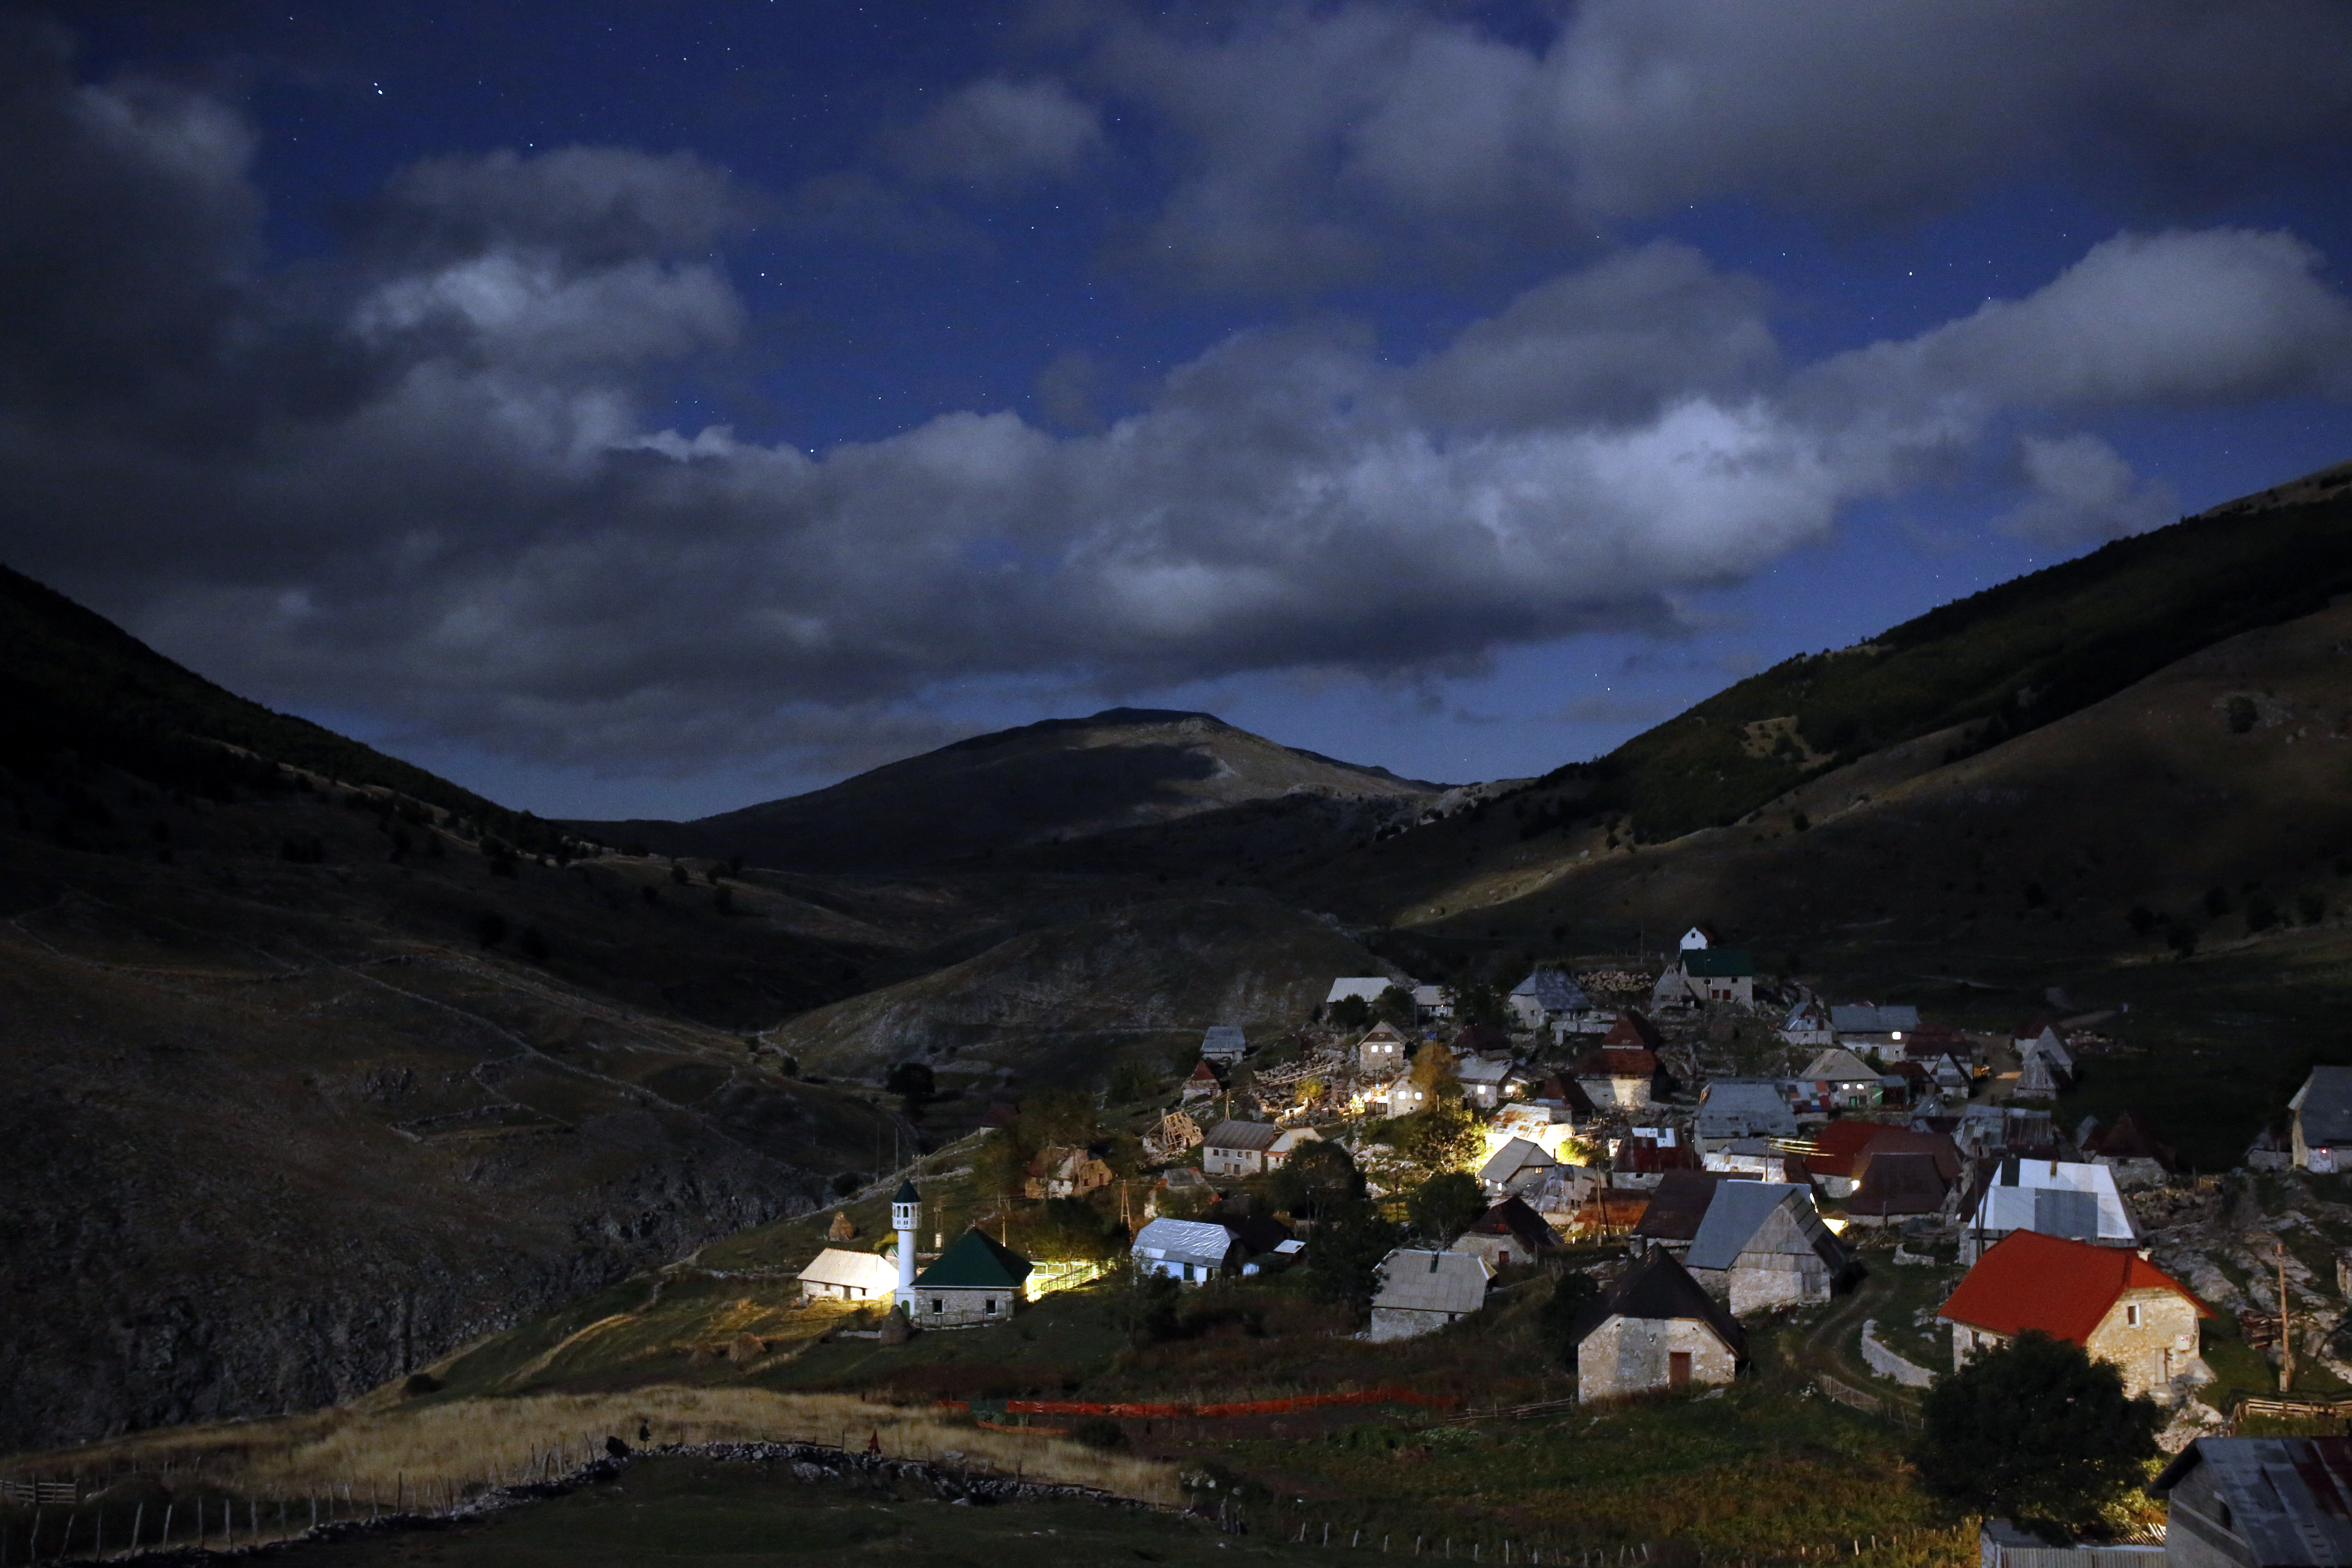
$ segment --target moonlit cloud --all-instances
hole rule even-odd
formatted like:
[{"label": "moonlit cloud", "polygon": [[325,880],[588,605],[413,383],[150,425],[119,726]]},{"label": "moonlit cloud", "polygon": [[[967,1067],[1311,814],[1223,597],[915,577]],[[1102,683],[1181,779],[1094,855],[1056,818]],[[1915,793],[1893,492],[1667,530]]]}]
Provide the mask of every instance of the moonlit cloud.
[{"label": "moonlit cloud", "polygon": [[[2294,235],[2217,227],[2113,236],[2036,289],[1906,337],[1797,364],[1774,335],[1770,291],[1684,244],[1598,247],[1418,353],[1391,357],[1365,326],[1332,316],[1223,333],[1116,418],[1097,400],[1101,364],[1074,350],[1038,378],[1051,429],[1006,410],[940,412],[894,436],[812,453],[666,412],[696,363],[741,347],[749,318],[724,248],[762,214],[804,220],[806,188],[773,203],[705,160],[599,147],[436,158],[395,173],[333,256],[263,266],[250,127],[216,100],[141,83],[79,84],[56,51],[0,82],[0,188],[19,217],[0,237],[0,502],[12,564],[105,590],[138,628],[216,677],[279,702],[369,710],[420,736],[562,765],[667,773],[797,746],[860,758],[952,732],[922,711],[941,691],[997,680],[1129,692],[1267,671],[1399,679],[1478,670],[1501,649],[1601,629],[1678,627],[1692,590],[1739,581],[1833,531],[1843,509],[1975,460],[2012,469],[2020,498],[2002,525],[2039,539],[2085,542],[2151,525],[2174,501],[2081,426],[2105,410],[2347,391],[2352,310]],[[1590,127],[1562,142],[1563,93],[1609,45],[1609,125],[1646,123],[1675,93],[1780,91],[1716,40],[1691,43],[1680,89],[1656,61],[1696,8],[1598,5],[1538,52],[1390,7],[1276,12],[1207,44],[1123,32],[1101,42],[1097,79],[1160,85],[1205,149],[1150,222],[1239,264],[1348,265],[1394,242],[1399,213],[1510,226],[1591,203],[1623,212],[1684,189]],[[1061,87],[989,77],[908,131],[893,153],[912,175],[998,187],[1081,174],[1101,152],[1095,113]],[[1717,17],[1785,54],[1829,13],[1798,5]],[[1726,181],[1776,168],[1769,147],[1721,153]],[[1297,66],[1295,90],[1264,91],[1266,49]],[[1979,36],[1958,8],[1927,8],[1948,41]],[[1337,205],[1285,205],[1321,168]],[[1869,174],[1889,194],[1929,188],[1916,172]],[[1468,111],[1442,134],[1431,118],[1450,100]],[[2233,134],[2276,129],[2250,110]]]}]

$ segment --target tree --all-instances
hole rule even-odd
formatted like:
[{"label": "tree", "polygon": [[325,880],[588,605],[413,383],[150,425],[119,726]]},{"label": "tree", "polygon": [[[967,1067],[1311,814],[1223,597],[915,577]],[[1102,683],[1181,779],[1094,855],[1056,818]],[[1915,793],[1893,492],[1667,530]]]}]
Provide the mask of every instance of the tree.
[{"label": "tree", "polygon": [[907,1113],[911,1117],[919,1115],[923,1105],[936,1096],[936,1079],[932,1068],[923,1062],[908,1060],[892,1067],[886,1078],[885,1088],[889,1092],[900,1096]]},{"label": "tree", "polygon": [[1311,1292],[1323,1300],[1346,1303],[1361,1313],[1379,1287],[1378,1267],[1397,1244],[1397,1226],[1383,1218],[1370,1203],[1360,1200],[1318,1221],[1307,1256],[1307,1276]]},{"label": "tree", "polygon": [[1488,1205],[1475,1178],[1461,1171],[1445,1171],[1424,1181],[1411,1195],[1406,1207],[1410,1220],[1424,1237],[1439,1247],[1448,1246],[1484,1214]]},{"label": "tree", "polygon": [[1349,1153],[1336,1142],[1319,1141],[1304,1143],[1279,1170],[1270,1173],[1265,1183],[1266,1196],[1273,1208],[1301,1217],[1318,1217],[1345,1209],[1362,1199],[1366,1184]]},{"label": "tree", "polygon": [[1543,1342],[1551,1347],[1564,1366],[1573,1371],[1576,1365],[1576,1347],[1570,1338],[1587,1307],[1599,1298],[1599,1285],[1590,1275],[1572,1268],[1561,1273],[1538,1316],[1538,1328]]},{"label": "tree", "polygon": [[1483,1142],[1474,1117],[1458,1104],[1442,1105],[1410,1119],[1405,1150],[1409,1156],[1433,1173],[1464,1170],[1476,1155]]},{"label": "tree", "polygon": [[1418,1022],[1418,1009],[1410,989],[1391,983],[1370,1005],[1371,1014],[1379,1020],[1387,1022],[1402,1029],[1409,1029]]},{"label": "tree", "polygon": [[1484,1025],[1507,1028],[1511,1021],[1507,999],[1497,987],[1475,978],[1456,982],[1445,989],[1456,1023],[1465,1027]]},{"label": "tree", "polygon": [[1460,1087],[1457,1065],[1452,1052],[1444,1047],[1433,1042],[1423,1046],[1415,1056],[1409,1072],[1409,1081],[1428,1097],[1422,1104],[1429,1108],[1460,1100]]},{"label": "tree", "polygon": [[2119,1368],[2091,1358],[2082,1347],[2029,1330],[1935,1382],[1922,1405],[1923,1431],[1911,1457],[1928,1489],[1973,1511],[2077,1528],[2095,1522],[2103,1509],[2144,1481],[2147,1462],[2158,1455],[2156,1437],[2163,1418],[2153,1399],[2126,1397]]},{"label": "tree", "polygon": [[1352,1032],[1368,1028],[1371,1021],[1371,1006],[1364,998],[1353,994],[1341,997],[1328,1005],[1327,1019],[1332,1026],[1343,1031]]}]

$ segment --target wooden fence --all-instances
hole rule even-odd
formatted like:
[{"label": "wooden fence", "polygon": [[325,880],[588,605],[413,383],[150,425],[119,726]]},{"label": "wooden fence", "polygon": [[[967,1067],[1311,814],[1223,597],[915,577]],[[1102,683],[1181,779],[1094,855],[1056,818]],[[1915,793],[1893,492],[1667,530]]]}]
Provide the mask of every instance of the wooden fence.
[{"label": "wooden fence", "polygon": [[2352,1421],[2352,1399],[2323,1400],[2273,1399],[2249,1397],[2240,1399],[2231,1409],[2227,1430],[2236,1433],[2248,1417],[2344,1419]]},{"label": "wooden fence", "polygon": [[1862,1413],[1895,1421],[1906,1430],[1917,1430],[1920,1419],[1907,1404],[1857,1388],[1826,1373],[1816,1373],[1812,1381],[1824,1396]]}]

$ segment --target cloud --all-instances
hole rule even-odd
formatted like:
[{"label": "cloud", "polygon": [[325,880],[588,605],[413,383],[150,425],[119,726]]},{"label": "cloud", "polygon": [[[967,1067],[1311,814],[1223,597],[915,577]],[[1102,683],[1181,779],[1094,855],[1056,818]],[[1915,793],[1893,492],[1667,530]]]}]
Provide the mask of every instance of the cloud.
[{"label": "cloud", "polygon": [[1038,184],[1075,179],[1106,154],[1107,145],[1096,110],[1057,81],[1044,79],[1022,82],[991,76],[968,84],[919,121],[883,137],[884,154],[902,171],[916,179],[968,184],[992,193],[1015,192]]},{"label": "cloud", "polygon": [[[56,62],[0,81],[0,174],[21,218],[0,232],[0,517],[12,563],[96,597],[180,658],[277,704],[368,711],[409,732],[562,765],[664,773],[911,724],[941,694],[1047,681],[1125,692],[1270,669],[1400,679],[1475,669],[1499,648],[1600,628],[1674,627],[1687,589],[1737,580],[1833,528],[1842,509],[2011,439],[2021,420],[2074,427],[2111,406],[2344,389],[2352,317],[2292,237],[2227,230],[2117,237],[2034,292],[1918,334],[1790,370],[1772,337],[1763,289],[1672,245],[1627,250],[1541,283],[1411,363],[1391,363],[1363,330],[1336,321],[1234,333],[1166,375],[1142,407],[1088,427],[1075,361],[1040,387],[1064,434],[1006,414],[946,413],[897,437],[812,455],[713,428],[673,430],[647,410],[703,355],[729,351],[744,310],[709,249],[757,200],[708,163],[599,149],[435,161],[395,176],[343,254],[275,271],[259,266],[249,131],[216,103],[131,82],[84,88]],[[2156,496],[2086,435],[2026,442],[2017,527],[2101,531],[2136,525]]]},{"label": "cloud", "polygon": [[1503,36],[1444,5],[1282,4],[1235,8],[1222,24],[1128,13],[1105,29],[1085,75],[1096,89],[1140,105],[1173,142],[1162,157],[1173,185],[1130,258],[1194,287],[1295,292],[1406,260],[1453,267],[1509,258],[1529,240],[1594,243],[1610,227],[1726,195],[1850,224],[1945,211],[2024,166],[2053,179],[2120,175],[2158,201],[2210,196],[2256,166],[2331,168],[2352,133],[2352,86],[2332,64],[2352,51],[2352,13],[2326,0],[2255,0],[2222,8],[2186,0],[2096,0],[2059,7],[2021,0],[1924,0],[1899,6],[1859,6],[1838,0],[1590,0],[1541,37]]},{"label": "cloud", "polygon": [[2096,436],[2080,434],[2062,438],[2020,437],[2020,461],[2030,487],[2029,498],[2001,521],[2006,531],[2059,547],[2071,548],[2147,531],[2174,521],[2179,515],[2177,498],[2169,486],[2160,481],[2137,481],[2125,460]]}]

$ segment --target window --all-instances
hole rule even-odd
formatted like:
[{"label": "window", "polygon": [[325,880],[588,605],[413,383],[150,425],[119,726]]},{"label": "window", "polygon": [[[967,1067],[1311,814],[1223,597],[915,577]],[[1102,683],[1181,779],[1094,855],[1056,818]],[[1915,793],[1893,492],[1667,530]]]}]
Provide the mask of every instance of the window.
[{"label": "window", "polygon": [[2137,1327],[2141,1325],[2141,1307],[2137,1304],[2130,1304],[2126,1306],[2126,1326]]},{"label": "window", "polygon": [[943,1310],[943,1301],[939,1299],[933,1299],[930,1303],[930,1310],[933,1314],[940,1314]]},{"label": "window", "polygon": [[984,1303],[984,1313],[990,1315],[995,1314],[997,1304],[994,1299],[985,1299]]}]

